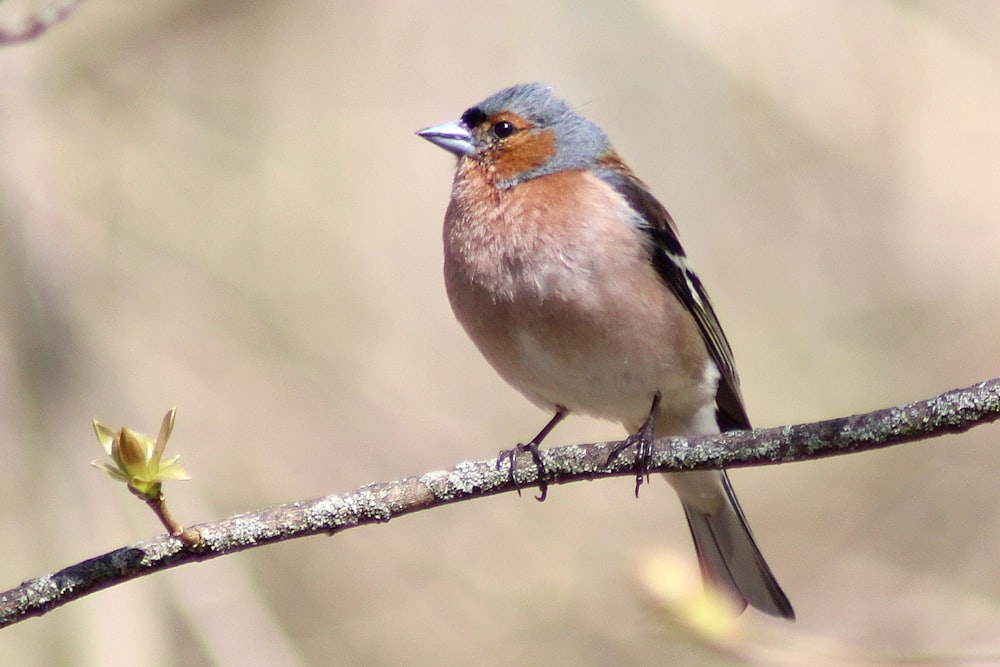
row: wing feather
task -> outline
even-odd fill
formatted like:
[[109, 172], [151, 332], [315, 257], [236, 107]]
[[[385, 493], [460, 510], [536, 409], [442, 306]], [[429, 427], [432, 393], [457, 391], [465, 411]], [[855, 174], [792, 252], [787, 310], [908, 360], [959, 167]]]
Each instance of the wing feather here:
[[615, 155], [604, 159], [609, 168], [597, 170], [595, 174], [622, 194], [636, 213], [638, 228], [650, 238], [651, 261], [664, 282], [691, 313], [700, 331], [711, 358], [719, 369], [721, 376], [716, 396], [717, 420], [722, 431], [752, 428], [745, 410], [731, 348], [718, 319], [706, 290], [689, 263], [678, 236], [675, 224], [667, 211], [642, 182]]

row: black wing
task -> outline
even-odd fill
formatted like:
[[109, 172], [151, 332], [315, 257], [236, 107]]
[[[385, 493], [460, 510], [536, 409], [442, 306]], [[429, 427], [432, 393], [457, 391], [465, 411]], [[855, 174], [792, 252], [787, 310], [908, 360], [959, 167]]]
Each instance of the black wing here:
[[679, 240], [673, 220], [661, 203], [651, 195], [643, 183], [629, 172], [623, 173], [623, 164], [615, 160], [615, 169], [600, 169], [595, 173], [623, 195], [639, 216], [639, 229], [651, 238], [652, 263], [665, 283], [690, 312], [699, 328], [708, 351], [720, 372], [721, 376], [716, 396], [717, 420], [722, 431], [752, 428], [745, 410], [731, 348], [718, 320], [704, 286], [691, 268]]

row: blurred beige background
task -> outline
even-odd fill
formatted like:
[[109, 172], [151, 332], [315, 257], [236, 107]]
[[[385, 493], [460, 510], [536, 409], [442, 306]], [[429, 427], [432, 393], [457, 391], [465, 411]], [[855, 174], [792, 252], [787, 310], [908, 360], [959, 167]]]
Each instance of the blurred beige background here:
[[[101, 454], [89, 420], [154, 433], [165, 410], [179, 406], [173, 441], [195, 479], [166, 488], [174, 511], [189, 524], [484, 458], [533, 434], [548, 418], [498, 379], [453, 321], [442, 287], [440, 232], [454, 161], [412, 132], [455, 117], [487, 94], [518, 81], [543, 80], [601, 126], [671, 211], [733, 342], [751, 416], [759, 426], [816, 420], [907, 402], [1000, 374], [1000, 5], [989, 2], [379, 2], [87, 1], [70, 20], [37, 41], [0, 53], [0, 589], [159, 532], [152, 514], [87, 464]], [[987, 659], [1000, 657], [1000, 460], [996, 428], [847, 458], [732, 473], [758, 540], [800, 615], [795, 625], [745, 614], [735, 635], [716, 645], [686, 632], [643, 584], [640, 562], [675, 555], [694, 568], [694, 555], [679, 507], [667, 485], [657, 480], [635, 501], [629, 479], [554, 488], [545, 504], [510, 495], [449, 507], [335, 537], [300, 540], [134, 581], [0, 631], [0, 662], [13, 665], [596, 665], [778, 663]], [[617, 426], [575, 418], [554, 433], [550, 445], [621, 437]], [[0, 7], [6, 25], [43, 2], [16, 0]]]

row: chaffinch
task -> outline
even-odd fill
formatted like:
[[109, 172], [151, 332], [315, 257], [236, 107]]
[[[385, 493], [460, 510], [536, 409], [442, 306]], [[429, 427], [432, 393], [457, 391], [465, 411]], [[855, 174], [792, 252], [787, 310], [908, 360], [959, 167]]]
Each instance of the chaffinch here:
[[[421, 130], [417, 134], [460, 158], [444, 223], [444, 278], [455, 316], [487, 360], [505, 380], [554, 417], [526, 447], [536, 455], [541, 440], [568, 413], [577, 412], [620, 422], [632, 434], [626, 443], [646, 447], [654, 435], [700, 436], [749, 427], [730, 347], [703, 286], [689, 264], [670, 215], [619, 156], [600, 127], [577, 114], [546, 86], [532, 83], [505, 88], [465, 111], [457, 121]], [[768, 614], [794, 619], [794, 611], [758, 549], [724, 471], [694, 471], [665, 475], [683, 504], [706, 583], [732, 597], [742, 611], [748, 603]]]

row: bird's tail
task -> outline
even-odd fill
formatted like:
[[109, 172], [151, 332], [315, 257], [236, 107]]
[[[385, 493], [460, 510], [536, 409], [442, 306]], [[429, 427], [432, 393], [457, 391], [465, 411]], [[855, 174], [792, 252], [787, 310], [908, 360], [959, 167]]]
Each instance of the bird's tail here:
[[[768, 614], [792, 620], [795, 616], [792, 607], [764, 559], [755, 542], [725, 473], [692, 472], [669, 474], [670, 482], [679, 492], [696, 548], [703, 575], [707, 583], [734, 598], [742, 610], [748, 604]], [[695, 496], [689, 492], [697, 488]]]

